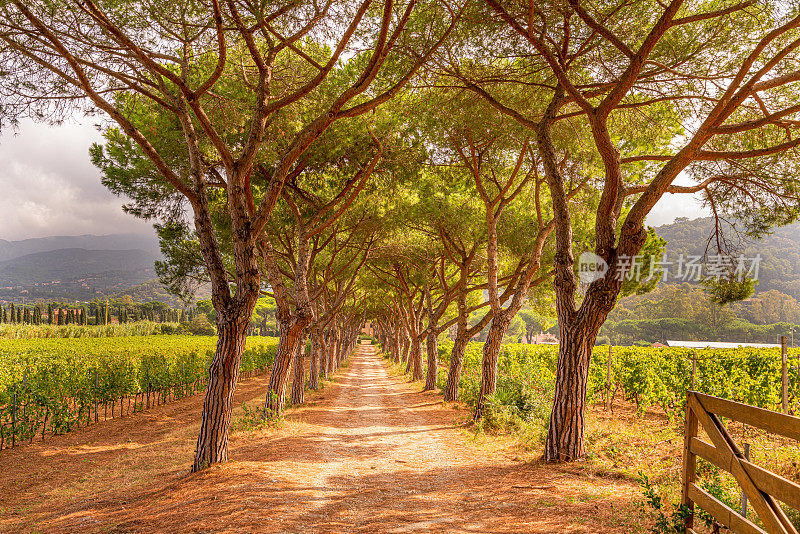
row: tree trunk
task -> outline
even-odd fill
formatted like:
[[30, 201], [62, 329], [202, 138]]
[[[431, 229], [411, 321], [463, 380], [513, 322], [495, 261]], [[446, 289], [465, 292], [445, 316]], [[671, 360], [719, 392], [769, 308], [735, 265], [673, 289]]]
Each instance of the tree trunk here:
[[433, 331], [429, 331], [427, 335], [427, 341], [426, 345], [427, 355], [427, 365], [426, 380], [424, 390], [426, 391], [435, 389], [437, 384], [438, 358], [438, 339], [436, 333]]
[[301, 405], [304, 401], [305, 377], [305, 364], [306, 342], [305, 337], [302, 337], [298, 343], [298, 344], [294, 361], [294, 368], [292, 384], [291, 399], [291, 405]]
[[411, 339], [410, 364], [412, 372], [412, 381], [422, 380], [423, 376], [422, 353], [421, 339], [417, 336], [412, 334]]
[[392, 361], [396, 364], [400, 364], [400, 350], [399, 339], [396, 333], [390, 337], [390, 350]]
[[444, 394], [444, 401], [449, 402], [454, 402], [458, 400], [459, 394], [459, 386], [463, 365], [465, 350], [468, 340], [466, 332], [458, 331], [451, 354], [450, 363], [448, 374], [447, 383]]
[[337, 338], [335, 330], [331, 336], [331, 340], [328, 345], [327, 362], [327, 376], [330, 377], [335, 371], [336, 365]]
[[401, 359], [402, 363], [406, 364], [405, 373], [409, 373], [411, 369], [410, 351], [411, 347], [411, 341], [407, 333], [403, 330], [401, 340], [402, 348]]
[[584, 421], [589, 367], [594, 344], [600, 325], [591, 329], [594, 333], [588, 332], [583, 328], [576, 328], [571, 325], [560, 325], [560, 344], [553, 405], [545, 446], [544, 461], [573, 461], [584, 455]]
[[314, 333], [311, 337], [311, 358], [309, 376], [309, 388], [313, 390], [319, 390], [319, 375], [321, 351], [320, 342], [320, 336]]
[[509, 327], [511, 320], [511, 315], [506, 311], [494, 316], [491, 323], [488, 335], [483, 347], [483, 352], [481, 386], [476, 404], [474, 418], [476, 421], [483, 416], [485, 409], [486, 397], [496, 393], [499, 355], [503, 339]]
[[308, 321], [308, 317], [295, 316], [292, 324], [285, 320], [281, 320], [279, 341], [268, 385], [267, 397], [265, 403], [265, 413], [279, 414], [285, 403], [285, 395], [289, 372], [298, 344], [303, 336], [303, 332]]
[[203, 408], [202, 419], [192, 472], [197, 472], [212, 464], [227, 461], [228, 453], [228, 433], [230, 427], [234, 393], [247, 335], [246, 325], [241, 321], [220, 322], [218, 324], [218, 340], [215, 354], [209, 367], [208, 383]]

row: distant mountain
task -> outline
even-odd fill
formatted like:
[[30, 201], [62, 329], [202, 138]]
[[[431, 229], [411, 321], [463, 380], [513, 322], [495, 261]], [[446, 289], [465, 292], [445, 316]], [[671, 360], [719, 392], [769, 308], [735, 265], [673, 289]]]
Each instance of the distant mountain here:
[[[724, 244], [730, 252], [736, 255], [742, 254], [748, 258], [753, 258], [757, 255], [761, 256], [758, 279], [757, 292], [773, 289], [792, 295], [795, 299], [800, 299], [800, 222], [774, 229], [772, 234], [758, 240], [742, 236], [737, 230], [729, 227], [723, 227]], [[679, 254], [692, 255], [716, 254], [716, 241], [710, 241], [714, 231], [713, 218], [690, 219], [678, 218], [674, 223], [657, 227], [655, 232], [667, 241], [668, 261], [675, 261]]]
[[153, 265], [159, 257], [151, 251], [139, 249], [127, 250], [89, 250], [81, 248], [67, 248], [27, 254], [0, 262], [0, 300], [73, 300], [83, 301], [110, 295], [144, 282], [153, 281], [157, 276]]
[[8, 260], [39, 252], [47, 252], [62, 249], [82, 249], [98, 251], [103, 250], [114, 250], [118, 251], [131, 250], [143, 250], [153, 255], [159, 255], [159, 249], [156, 237], [152, 235], [128, 234], [88, 235], [76, 236], [55, 236], [40, 238], [35, 238], [17, 241], [8, 241], [0, 239], [0, 261]]

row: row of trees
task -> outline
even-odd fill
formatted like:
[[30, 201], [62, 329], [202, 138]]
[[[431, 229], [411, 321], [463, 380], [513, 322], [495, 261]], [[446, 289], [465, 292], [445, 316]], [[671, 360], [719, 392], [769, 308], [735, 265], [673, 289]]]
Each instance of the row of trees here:
[[0, 323], [9, 324], [27, 324], [38, 325], [43, 324], [60, 325], [58, 326], [72, 324], [83, 325], [87, 324], [88, 317], [86, 305], [75, 308], [71, 308], [61, 307], [52, 303], [47, 304], [46, 310], [42, 305], [36, 304], [32, 306], [16, 306], [12, 301], [5, 307], [0, 306]]
[[[492, 0], [319, 1], [280, 3], [233, 0], [98, 3], [90, 0], [64, 2], [56, 11], [48, 1], [0, 2], [3, 113], [8, 121], [18, 117], [57, 118], [80, 105], [113, 121], [91, 155], [109, 189], [130, 199], [126, 211], [155, 222], [166, 259], [156, 269], [175, 292], [187, 292], [201, 282], [210, 282], [219, 340], [211, 367], [193, 470], [227, 459], [227, 437], [238, 370], [257, 300], [265, 294], [274, 297], [280, 341], [267, 392], [266, 409], [280, 411], [291, 366], [301, 373], [305, 340], [311, 338], [313, 376], [349, 349], [365, 316], [374, 319], [386, 347], [420, 379], [427, 362], [426, 388], [435, 387], [437, 334], [454, 324], [457, 333], [444, 396], [455, 399], [464, 345], [486, 327], [478, 417], [496, 386], [499, 344], [527, 300], [556, 310], [560, 342], [554, 401], [544, 455], [547, 460], [570, 460], [582, 456], [588, 362], [599, 331], [621, 294], [647, 291], [655, 282], [640, 283], [625, 272], [632, 255], [658, 253], [664, 245], [643, 222], [664, 193], [700, 194], [718, 220], [733, 212], [754, 235], [797, 217], [798, 193], [794, 175], [800, 102], [796, 94], [800, 17], [795, 9], [771, 1], [565, 2], [553, 3]], [[575, 255], [584, 249], [609, 268], [585, 284], [578, 284]], [[736, 287], [716, 287], [720, 301], [743, 294]]]
[[[153, 307], [151, 303], [143, 304], [129, 304], [118, 303], [111, 305], [107, 302], [96, 302], [75, 307], [62, 303], [47, 303], [46, 308], [41, 304], [18, 306], [11, 302], [6, 306], [0, 306], [0, 323], [10, 324], [57, 325], [105, 325], [115, 322], [122, 324], [132, 321], [145, 320], [157, 322], [179, 322], [181, 317], [181, 310], [173, 309], [163, 306]], [[188, 314], [191, 318], [192, 313], [191, 309]]]

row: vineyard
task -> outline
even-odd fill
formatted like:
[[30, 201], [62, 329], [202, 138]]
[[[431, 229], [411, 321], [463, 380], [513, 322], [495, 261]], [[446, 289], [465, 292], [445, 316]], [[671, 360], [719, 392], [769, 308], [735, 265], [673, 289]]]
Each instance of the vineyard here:
[[[217, 338], [213, 336], [129, 336], [73, 339], [59, 338], [4, 341], [0, 347], [0, 449], [50, 434], [59, 434], [109, 418], [118, 417], [203, 391], [207, 377], [207, 367], [213, 353]], [[241, 365], [241, 376], [246, 377], [265, 372], [273, 360], [278, 340], [272, 338], [254, 337], [249, 340]]]
[[[690, 389], [715, 396], [773, 410], [782, 410], [782, 361], [779, 349], [755, 349], [751, 348], [694, 350], [674, 348], [619, 347], [597, 346], [594, 351], [589, 373], [587, 396], [590, 401], [603, 402], [610, 390], [612, 398], [621, 393], [625, 399], [635, 403], [638, 413], [642, 413], [652, 406], [657, 406], [671, 419], [682, 419], [687, 393]], [[520, 414], [526, 418], [535, 417], [545, 423], [551, 406], [558, 352], [558, 346], [517, 344], [504, 344], [500, 353], [497, 391], [490, 404], [498, 409]], [[471, 343], [467, 346], [460, 386], [463, 400], [472, 405], [478, 396], [483, 343]], [[789, 412], [796, 413], [800, 405], [800, 351], [790, 351], [787, 371]], [[441, 361], [447, 366], [452, 342], [445, 342], [438, 347]], [[444, 388], [445, 373], [439, 373], [440, 387]], [[609, 374], [609, 353], [611, 361]]]
[[84, 325], [74, 324], [60, 325], [38, 324], [0, 324], [0, 338], [11, 339], [58, 338], [118, 337], [123, 336], [143, 336], [175, 333], [179, 323], [164, 323], [149, 321], [138, 321], [129, 323], [101, 325]]

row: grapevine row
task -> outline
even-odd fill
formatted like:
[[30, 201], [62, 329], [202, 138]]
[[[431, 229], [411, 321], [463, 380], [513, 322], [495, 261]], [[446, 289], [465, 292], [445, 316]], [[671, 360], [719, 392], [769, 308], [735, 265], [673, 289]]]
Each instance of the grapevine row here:
[[[197, 393], [204, 388], [216, 338], [193, 336], [143, 336], [130, 338], [17, 340], [4, 342], [0, 349], [0, 361], [5, 362], [0, 374], [0, 449], [48, 435], [61, 434], [108, 418], [121, 416]], [[275, 338], [256, 338], [249, 343], [241, 365], [241, 377], [248, 377], [265, 372], [272, 363], [277, 345]]]

